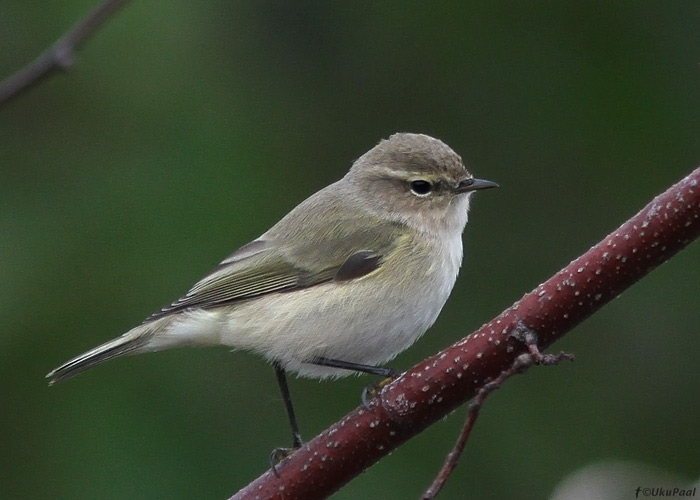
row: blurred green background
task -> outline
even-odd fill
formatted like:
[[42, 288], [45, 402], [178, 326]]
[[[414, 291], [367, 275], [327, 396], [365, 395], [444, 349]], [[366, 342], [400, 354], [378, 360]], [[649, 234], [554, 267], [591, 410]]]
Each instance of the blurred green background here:
[[[52, 79], [0, 109], [0, 395], [0, 497], [78, 499], [215, 499], [228, 497], [265, 470], [271, 448], [289, 443], [289, 431], [272, 370], [256, 356], [219, 349], [180, 350], [115, 360], [49, 390], [43, 374], [70, 357], [122, 333], [175, 298], [234, 249], [262, 233], [302, 199], [342, 176], [355, 158], [395, 131], [423, 132], [441, 138], [459, 152], [475, 175], [499, 182], [501, 189], [476, 195], [465, 239], [466, 261], [452, 297], [431, 332], [391, 364], [404, 369], [480, 326], [585, 250], [698, 164], [700, 151], [700, 5], [697, 1], [487, 2], [157, 1], [129, 3], [79, 54], [75, 71]], [[680, 481], [696, 479], [700, 470], [700, 381], [697, 356], [700, 351], [700, 243], [695, 243], [582, 325], [554, 347], [576, 353], [576, 363], [534, 370], [509, 382], [488, 401], [459, 466], [440, 498], [548, 498], [568, 475], [599, 461], [622, 460], [668, 472]], [[333, 496], [337, 499], [379, 498], [386, 500], [417, 498], [433, 479], [464, 421], [462, 409], [405, 445]], [[35, 57], [96, 3], [89, 0], [44, 3], [6, 0], [0, 3], [0, 75], [7, 76]], [[330, 382], [290, 380], [304, 436], [311, 437], [357, 405], [361, 389], [370, 377]]]

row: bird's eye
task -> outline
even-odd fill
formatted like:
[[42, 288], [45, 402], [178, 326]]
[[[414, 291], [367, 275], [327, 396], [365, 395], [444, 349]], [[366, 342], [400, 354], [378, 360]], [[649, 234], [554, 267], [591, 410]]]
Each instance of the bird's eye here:
[[423, 180], [415, 180], [410, 182], [410, 188], [413, 193], [419, 196], [426, 196], [432, 191], [433, 187], [431, 183], [427, 181]]

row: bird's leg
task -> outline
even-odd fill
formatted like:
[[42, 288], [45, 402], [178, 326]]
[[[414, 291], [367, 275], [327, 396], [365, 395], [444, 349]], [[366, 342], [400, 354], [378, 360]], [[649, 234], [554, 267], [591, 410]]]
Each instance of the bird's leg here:
[[363, 364], [321, 357], [315, 357], [310, 363], [316, 365], [343, 369], [387, 377], [394, 378], [400, 374], [395, 370], [388, 367]]
[[362, 364], [322, 357], [316, 357], [310, 362], [317, 365], [343, 369], [386, 377], [377, 383], [364, 387], [361, 396], [361, 400], [365, 408], [369, 409], [369, 400], [378, 394], [382, 388], [396, 378], [400, 374], [395, 370], [388, 367]]
[[279, 477], [276, 467], [278, 463], [291, 454], [302, 445], [302, 441], [295, 415], [284, 370], [279, 363], [275, 362], [273, 365], [282, 396], [289, 421], [292, 430], [293, 442], [291, 448], [277, 448], [273, 450], [270, 456], [270, 463], [274, 474]]

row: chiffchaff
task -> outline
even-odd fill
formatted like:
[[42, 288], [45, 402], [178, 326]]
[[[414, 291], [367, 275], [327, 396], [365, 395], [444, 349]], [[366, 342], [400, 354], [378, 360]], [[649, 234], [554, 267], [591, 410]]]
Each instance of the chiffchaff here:
[[493, 182], [476, 179], [467, 171], [460, 157], [443, 142], [422, 134], [398, 133], [383, 141], [358, 159], [344, 177], [308, 198], [257, 239], [241, 247], [195, 285], [186, 294], [123, 335], [70, 360], [48, 374], [51, 385], [114, 357], [184, 346], [219, 345], [256, 352], [274, 364], [292, 427], [295, 447], [301, 445], [284, 374], [289, 371], [311, 378], [340, 377], [357, 371], [389, 376], [393, 370], [380, 366], [414, 343], [435, 321], [453, 288], [462, 260], [462, 232], [466, 224], [471, 192], [498, 186]]

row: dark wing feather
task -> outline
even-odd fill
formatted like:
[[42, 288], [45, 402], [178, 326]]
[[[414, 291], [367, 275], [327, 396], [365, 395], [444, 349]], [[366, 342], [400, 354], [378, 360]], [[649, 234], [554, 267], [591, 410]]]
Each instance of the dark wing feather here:
[[332, 280], [348, 281], [362, 277], [380, 267], [387, 254], [404, 240], [406, 229], [403, 225], [388, 221], [373, 219], [358, 227], [356, 220], [356, 212], [340, 210], [340, 200], [334, 199], [324, 217], [311, 217], [307, 215], [318, 211], [304, 209], [305, 204], [314, 204], [320, 197], [329, 195], [323, 191], [310, 198], [257, 240], [242, 247], [225, 260], [208, 275], [194, 285], [187, 294], [152, 316], [150, 320], [190, 308], [209, 308], [270, 293], [288, 291], [312, 286]]
[[383, 256], [371, 250], [361, 250], [349, 256], [336, 272], [333, 279], [336, 281], [346, 281], [362, 277], [379, 268], [383, 260]]
[[[309, 286], [332, 279], [336, 272], [338, 266], [331, 266], [314, 272], [294, 266], [279, 251], [274, 251], [272, 245], [260, 240], [256, 241], [241, 248], [224, 261], [213, 271], [198, 282], [182, 297], [149, 318], [150, 320], [189, 308], [208, 308], [269, 293], [286, 291], [297, 288]], [[258, 247], [251, 253], [249, 246], [254, 244]]]

